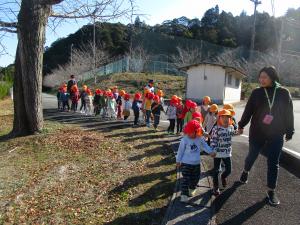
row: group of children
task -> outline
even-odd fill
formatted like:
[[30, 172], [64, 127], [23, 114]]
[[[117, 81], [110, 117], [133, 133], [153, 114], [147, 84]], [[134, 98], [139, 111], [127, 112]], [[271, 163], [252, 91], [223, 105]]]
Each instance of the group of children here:
[[234, 108], [231, 104], [225, 104], [220, 111], [216, 104], [211, 104], [210, 98], [207, 96], [203, 98], [203, 103], [199, 110], [192, 101], [187, 100], [183, 111], [186, 111], [184, 118], [184, 127], [183, 131], [184, 135], [180, 142], [180, 143], [176, 157], [176, 164], [181, 170], [183, 178], [181, 185], [181, 202], [188, 202], [190, 197], [195, 196], [196, 189], [200, 176], [200, 161], [201, 163], [200, 152], [204, 151], [214, 158], [213, 189], [213, 194], [216, 196], [220, 195], [219, 175], [222, 170], [222, 165], [224, 165], [224, 171], [220, 176], [222, 185], [225, 189], [227, 185], [227, 177], [231, 174], [232, 138], [233, 136], [238, 134], [236, 123], [234, 117], [235, 113]]
[[[78, 108], [79, 99], [81, 101], [80, 112], [86, 115], [92, 115], [99, 116], [103, 118], [114, 119], [122, 119], [126, 120], [130, 115], [131, 104], [130, 99], [131, 96], [123, 90], [119, 91], [116, 86], [106, 90], [96, 89], [94, 94], [87, 86], [88, 85], [83, 85], [80, 91], [76, 83], [72, 86], [68, 92], [67, 89], [67, 84], [63, 84], [59, 89], [57, 94], [58, 104], [58, 111], [71, 111], [76, 112]], [[69, 101], [72, 103], [70, 108]], [[124, 107], [121, 106], [124, 104]]]
[[[63, 84], [59, 89], [57, 96], [58, 98], [58, 107], [60, 111], [70, 110], [77, 111], [79, 99], [81, 101], [80, 112], [89, 115], [98, 115], [103, 118], [127, 120], [132, 109], [134, 116], [133, 127], [140, 125], [140, 116], [142, 113], [144, 122], [148, 128], [153, 124], [154, 131], [156, 131], [160, 122], [161, 112], [165, 113], [169, 121], [169, 125], [167, 130], [168, 134], [175, 134], [175, 125], [177, 122], [177, 134], [183, 134], [176, 157], [176, 165], [181, 168], [183, 179], [181, 187], [181, 202], [187, 202], [195, 193], [196, 187], [200, 177], [200, 152], [203, 150], [209, 154], [214, 158], [213, 194], [217, 196], [220, 194], [219, 181], [219, 175], [221, 168], [221, 163], [223, 163], [225, 169], [221, 176], [221, 183], [224, 188], [227, 184], [227, 178], [231, 172], [231, 159], [232, 153], [231, 140], [232, 136], [237, 134], [237, 129], [234, 117], [235, 113], [232, 104], [225, 104], [220, 111], [216, 104], [212, 104], [210, 97], [206, 96], [202, 99], [202, 104], [198, 107], [197, 103], [191, 100], [187, 100], [183, 103], [182, 99], [173, 94], [165, 111], [163, 105], [163, 99], [164, 93], [160, 89], [155, 93], [153, 87], [145, 87], [143, 93], [137, 92], [132, 96], [124, 90], [119, 91], [117, 86], [104, 90], [96, 89], [94, 94], [85, 84], [80, 91], [77, 84], [73, 84], [67, 91], [67, 85]], [[71, 100], [71, 107], [68, 105]], [[133, 97], [132, 102], [129, 100]]]

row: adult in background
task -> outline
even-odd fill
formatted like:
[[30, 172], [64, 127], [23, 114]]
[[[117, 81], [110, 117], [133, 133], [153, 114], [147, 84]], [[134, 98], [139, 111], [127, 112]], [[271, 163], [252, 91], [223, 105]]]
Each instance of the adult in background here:
[[277, 185], [277, 181], [279, 166], [279, 160], [284, 141], [284, 135], [286, 141], [291, 140], [294, 133], [294, 121], [292, 100], [288, 90], [280, 86], [278, 74], [275, 67], [264, 67], [259, 73], [259, 78], [260, 87], [253, 90], [247, 103], [241, 119], [238, 124], [239, 133], [242, 134], [244, 128], [251, 119], [249, 139], [249, 151], [245, 161], [244, 170], [241, 175], [240, 182], [245, 184], [248, 180], [248, 174], [258, 156], [261, 149], [265, 148], [267, 156], [267, 162], [268, 166], [267, 175], [267, 185], [269, 189], [267, 192], [267, 196], [271, 205], [278, 205], [280, 202], [275, 191]]
[[70, 79], [67, 84], [67, 92], [70, 93], [71, 93], [71, 89], [73, 85], [77, 85], [77, 81], [75, 79], [75, 75], [71, 75], [70, 78]]
[[67, 83], [67, 92], [69, 95], [68, 104], [67, 102], [68, 106], [68, 108], [71, 103], [72, 105], [72, 100], [74, 93], [72, 91], [72, 87], [75, 85], [77, 85], [77, 83], [75, 79], [75, 77], [76, 76], [72, 75], [71, 74], [70, 79]]
[[149, 80], [148, 84], [144, 87], [147, 89], [152, 93], [154, 93], [155, 89], [154, 91], [154, 81], [153, 80]]

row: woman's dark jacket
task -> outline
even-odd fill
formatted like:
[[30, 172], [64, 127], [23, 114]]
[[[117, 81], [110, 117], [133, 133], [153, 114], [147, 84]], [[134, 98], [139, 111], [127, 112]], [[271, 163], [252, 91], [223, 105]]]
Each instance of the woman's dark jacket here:
[[[248, 123], [251, 119], [249, 138], [251, 142], [251, 140], [262, 141], [272, 138], [282, 136], [286, 133], [286, 137], [290, 139], [294, 133], [294, 126], [293, 105], [292, 100], [290, 94], [288, 90], [282, 87], [278, 87], [277, 89], [273, 107], [272, 108], [271, 114], [273, 117], [273, 122], [269, 125], [264, 124], [263, 121], [265, 115], [270, 113], [269, 105], [266, 94], [263, 87], [261, 87], [254, 90], [253, 91], [246, 105], [244, 112], [240, 121], [238, 124], [240, 128], [244, 128]], [[275, 87], [266, 88], [271, 102], [274, 94]]]

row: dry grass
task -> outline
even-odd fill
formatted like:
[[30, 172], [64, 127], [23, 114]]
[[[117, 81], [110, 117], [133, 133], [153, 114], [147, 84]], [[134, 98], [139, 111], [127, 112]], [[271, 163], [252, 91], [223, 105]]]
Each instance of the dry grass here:
[[[46, 122], [45, 132], [39, 135], [16, 138], [0, 143], [0, 224], [119, 224], [159, 224], [163, 218], [169, 198], [172, 194], [175, 180], [175, 171], [173, 154], [166, 144], [169, 139], [161, 133], [154, 133], [145, 128], [127, 128], [108, 132], [84, 131], [75, 125], [65, 125], [55, 122]], [[9, 120], [2, 131], [10, 130], [12, 116]]]
[[[182, 76], [167, 75], [161, 74], [156, 74], [134, 73], [124, 73], [120, 74], [116, 74], [111, 76], [107, 76], [99, 77], [98, 81], [98, 85], [96, 85], [96, 88], [100, 88], [105, 89], [109, 88], [109, 87], [117, 85], [120, 89], [124, 89], [130, 93], [134, 93], [137, 91], [143, 91], [143, 87], [147, 84], [150, 79], [152, 79], [155, 81], [155, 85], [156, 89], [158, 86], [163, 89], [166, 95], [166, 98], [168, 98], [175, 94], [179, 96], [184, 96], [185, 92], [185, 82], [186, 78]], [[93, 79], [86, 82], [86, 83], [93, 88], [95, 88]], [[157, 84], [160, 83], [160, 85]]]

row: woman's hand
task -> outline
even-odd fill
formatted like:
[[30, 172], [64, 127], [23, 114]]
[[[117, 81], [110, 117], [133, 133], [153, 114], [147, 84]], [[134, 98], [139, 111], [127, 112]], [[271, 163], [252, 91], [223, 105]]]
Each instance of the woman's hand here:
[[286, 134], [285, 139], [286, 142], [291, 140], [292, 139], [292, 135], [290, 135]]
[[238, 135], [242, 135], [244, 130], [245, 129], [239, 128], [238, 129]]
[[179, 168], [180, 168], [181, 164], [180, 162], [176, 162], [176, 167]]

